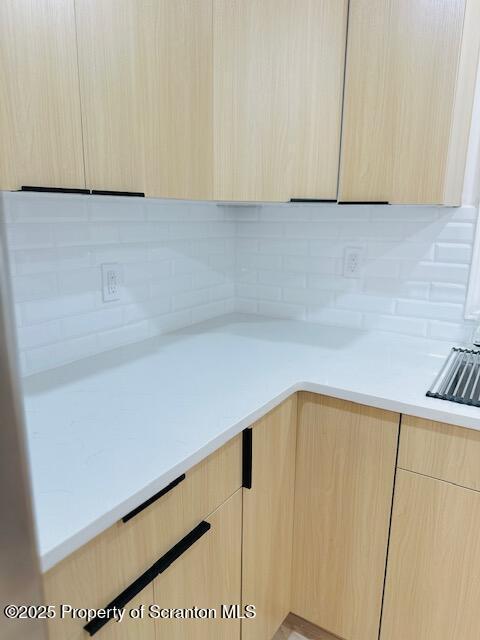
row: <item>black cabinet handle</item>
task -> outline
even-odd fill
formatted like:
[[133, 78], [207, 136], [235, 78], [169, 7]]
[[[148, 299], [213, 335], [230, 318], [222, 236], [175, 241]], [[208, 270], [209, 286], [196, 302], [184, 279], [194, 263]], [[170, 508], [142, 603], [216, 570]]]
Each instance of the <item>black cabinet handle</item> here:
[[301, 198], [291, 198], [289, 203], [335, 203], [338, 201], [335, 199], [321, 199]]
[[[104, 608], [106, 609], [123, 608], [149, 584], [159, 575], [163, 572], [204, 535], [210, 530], [211, 524], [205, 521], [203, 521], [158, 560], [128, 587]], [[107, 624], [113, 617], [102, 618], [98, 617], [93, 618], [88, 624], [84, 626], [84, 630], [92, 636]]]
[[389, 201], [338, 201], [337, 204], [340, 205], [390, 205]]
[[92, 190], [91, 193], [93, 195], [109, 196], [132, 197], [145, 197], [145, 192], [116, 191], [112, 190]]
[[248, 489], [252, 489], [252, 466], [253, 444], [252, 428], [246, 428], [242, 433], [242, 486]]
[[77, 188], [49, 187], [35, 186], [23, 185], [20, 190], [23, 192], [50, 193], [73, 194], [89, 195], [90, 193], [89, 189]]
[[150, 498], [128, 513], [121, 519], [125, 523], [133, 518], [156, 501], [162, 497], [174, 488], [184, 480], [185, 480], [185, 474], [182, 474], [163, 489], [155, 494]]

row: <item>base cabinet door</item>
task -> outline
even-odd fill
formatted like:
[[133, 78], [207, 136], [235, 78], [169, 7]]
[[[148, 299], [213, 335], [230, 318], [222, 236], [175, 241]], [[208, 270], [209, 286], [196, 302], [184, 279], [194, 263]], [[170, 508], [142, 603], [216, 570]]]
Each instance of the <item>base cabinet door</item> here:
[[[378, 640], [398, 438], [399, 414], [308, 393], [300, 393], [299, 398], [295, 504], [294, 552], [292, 591], [292, 612], [345, 640]], [[412, 635], [410, 640], [424, 640]]]
[[[211, 527], [195, 542], [164, 572], [154, 581], [154, 608], [152, 614], [155, 620], [155, 640], [240, 640], [240, 617], [227, 618], [228, 613], [222, 613], [222, 605], [238, 605], [240, 611], [241, 597], [241, 541], [242, 493], [240, 489], [211, 515], [205, 519]], [[170, 614], [170, 612], [178, 609], [179, 615]], [[167, 612], [163, 618], [160, 611]]]
[[381, 640], [478, 640], [480, 627], [480, 493], [442, 481], [399, 469], [397, 475], [382, 627]]
[[270, 640], [291, 610], [291, 573], [294, 495], [297, 397], [293, 395], [254, 425], [251, 430], [252, 446], [252, 465], [251, 488], [244, 488], [242, 600], [243, 605], [255, 605], [257, 617], [242, 621], [242, 640]]

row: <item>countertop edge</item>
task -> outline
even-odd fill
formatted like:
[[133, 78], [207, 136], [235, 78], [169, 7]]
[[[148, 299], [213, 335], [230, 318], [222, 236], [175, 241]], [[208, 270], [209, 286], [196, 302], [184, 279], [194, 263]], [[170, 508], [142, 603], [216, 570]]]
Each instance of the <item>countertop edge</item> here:
[[366, 393], [305, 381], [301, 381], [291, 385], [264, 404], [248, 414], [234, 424], [227, 427], [221, 434], [207, 442], [195, 452], [162, 474], [155, 480], [125, 500], [80, 531], [46, 552], [40, 555], [40, 566], [43, 573], [47, 572], [63, 560], [120, 520], [124, 515], [163, 488], [180, 475], [187, 472], [193, 467], [237, 435], [260, 419], [294, 393], [303, 391], [326, 395], [339, 399], [398, 413], [440, 422], [446, 422], [459, 427], [480, 429], [480, 418], [468, 421], [476, 423], [469, 427], [465, 425], [466, 417], [449, 413], [438, 409], [416, 405]]

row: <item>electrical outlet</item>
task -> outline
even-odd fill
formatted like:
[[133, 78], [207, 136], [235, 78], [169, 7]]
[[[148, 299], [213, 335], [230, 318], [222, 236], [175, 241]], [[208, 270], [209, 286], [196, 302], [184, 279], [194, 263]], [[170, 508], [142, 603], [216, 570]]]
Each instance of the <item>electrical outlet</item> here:
[[361, 274], [361, 268], [363, 260], [363, 247], [346, 247], [344, 253], [343, 276], [349, 278], [360, 278]]
[[115, 263], [101, 264], [102, 280], [102, 285], [103, 301], [106, 302], [116, 301], [120, 299], [121, 275], [121, 268], [119, 264]]

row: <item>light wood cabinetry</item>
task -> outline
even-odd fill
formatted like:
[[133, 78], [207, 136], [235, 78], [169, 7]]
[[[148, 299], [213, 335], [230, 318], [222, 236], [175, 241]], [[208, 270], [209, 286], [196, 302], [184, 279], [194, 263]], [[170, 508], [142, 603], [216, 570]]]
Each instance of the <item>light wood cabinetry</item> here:
[[76, 188], [84, 188], [85, 182], [83, 162], [81, 117], [75, 30], [74, 0], [2, 0], [0, 9], [0, 189], [19, 189], [22, 185]]
[[479, 631], [480, 589], [480, 493], [400, 469], [397, 475], [382, 627], [381, 640], [404, 640], [408, 638], [426, 640], [477, 640]]
[[403, 416], [402, 423], [398, 466], [405, 469], [446, 481], [468, 488], [480, 491], [480, 432], [473, 430], [453, 426], [446, 424], [408, 416]]
[[185, 620], [167, 619], [155, 621], [157, 637], [174, 640], [240, 640], [240, 618], [230, 619], [222, 616], [221, 604], [241, 604], [242, 492], [238, 490], [232, 497], [207, 519], [212, 528], [176, 562], [154, 582], [155, 603], [164, 608], [210, 608], [216, 611], [217, 618]]
[[141, 31], [143, 43], [143, 70], [145, 86], [145, 116], [147, 125], [145, 147], [146, 159], [146, 194], [174, 198], [201, 199], [213, 199], [213, 68], [212, 63], [213, 49], [212, 0], [149, 0], [143, 4], [149, 9], [144, 11]]
[[[185, 480], [127, 522], [119, 522], [50, 570], [45, 577], [45, 597], [47, 602], [53, 604], [65, 602], [77, 607], [104, 607], [109, 603], [206, 517], [242, 486], [241, 457], [241, 437], [237, 436], [186, 474]], [[62, 640], [82, 632], [82, 621], [53, 619], [50, 624], [50, 640]], [[105, 632], [109, 624], [101, 632]]]
[[217, 200], [284, 201], [297, 198], [336, 199], [347, 13], [347, 0], [219, 0], [214, 0], [214, 156], [215, 160], [214, 195]]
[[388, 201], [392, 203], [429, 203], [459, 205], [461, 200], [480, 39], [478, 29], [473, 27], [480, 20], [480, 2], [476, 0], [454, 0], [450, 2], [428, 0], [419, 4], [414, 0], [351, 0], [350, 7], [339, 195], [340, 201]]
[[378, 638], [399, 428], [399, 414], [307, 393], [300, 393], [296, 473], [293, 578], [292, 591], [292, 612], [347, 640], [374, 640]]
[[213, 144], [212, 121], [212, 3], [207, 0], [101, 0], [76, 0], [77, 10], [79, 61], [84, 120], [87, 185], [93, 189], [144, 192], [149, 196], [198, 199], [212, 199]]
[[78, 50], [84, 132], [86, 175], [87, 186], [92, 189], [145, 192], [145, 168], [144, 135], [146, 122], [142, 108], [141, 89], [144, 78], [141, 71], [140, 46], [140, 7], [146, 3], [133, 0], [76, 0], [76, 11], [78, 42]]
[[256, 606], [257, 618], [242, 621], [242, 640], [270, 640], [291, 610], [291, 576], [294, 494], [297, 399], [295, 394], [268, 414], [252, 427], [252, 489], [244, 489], [242, 600], [244, 605], [252, 604]]

